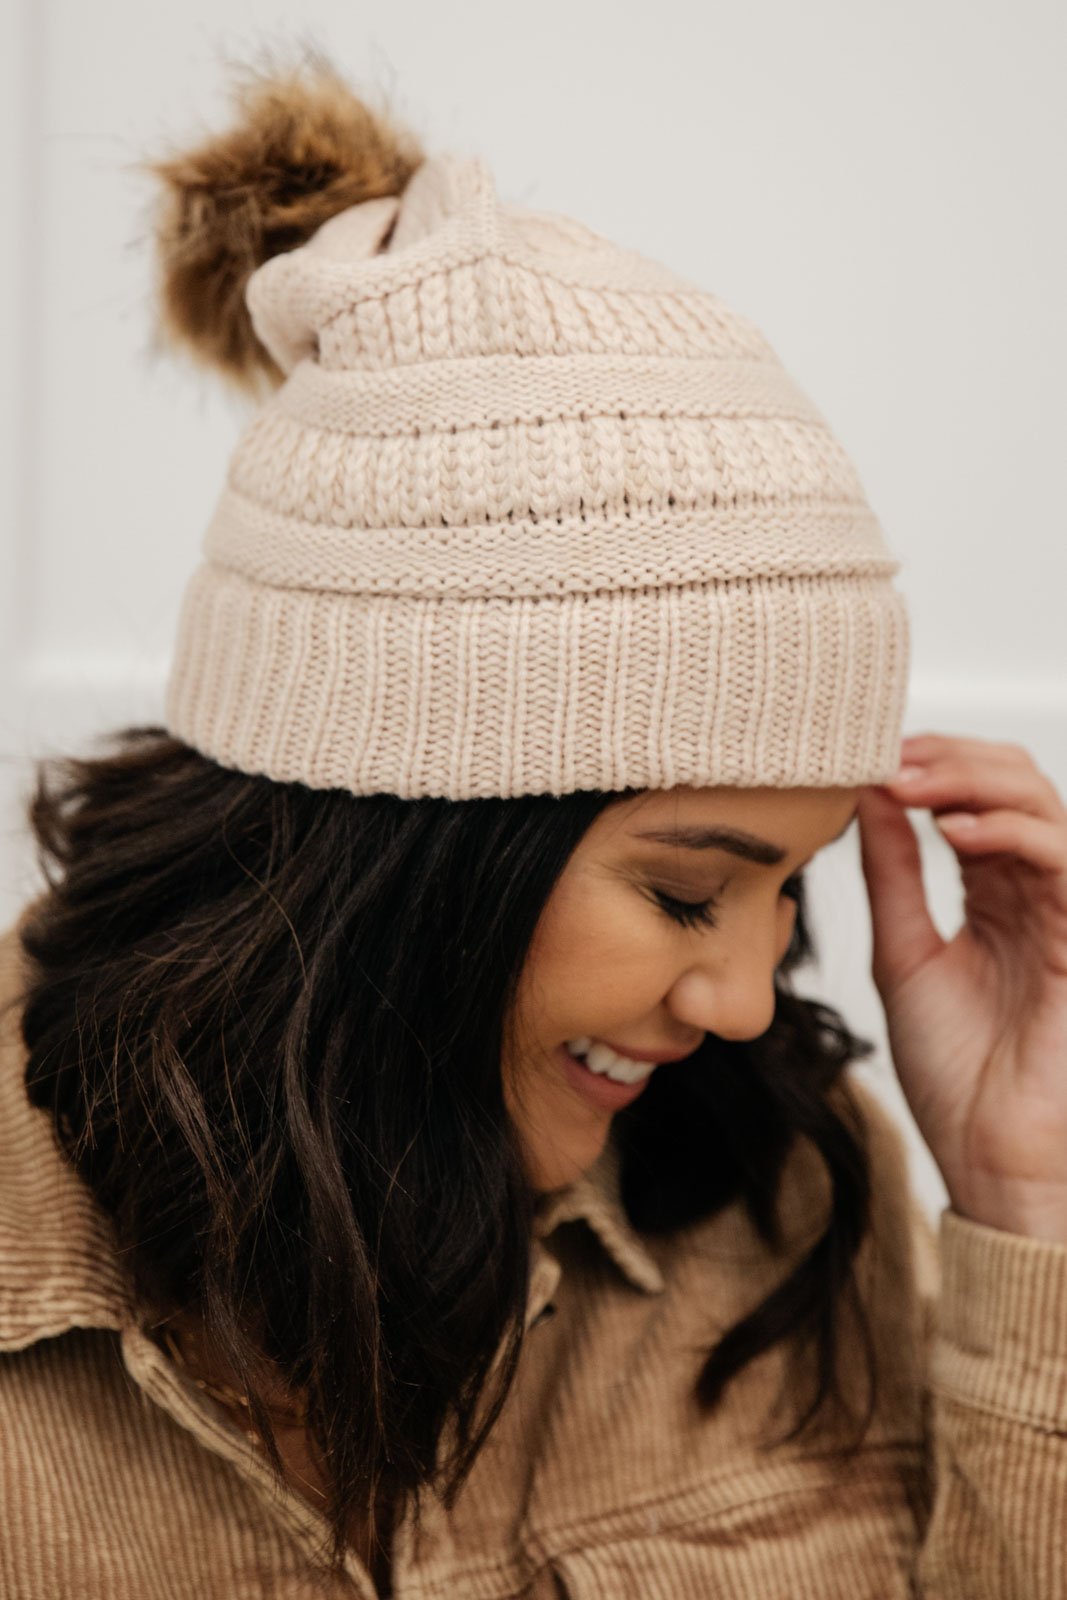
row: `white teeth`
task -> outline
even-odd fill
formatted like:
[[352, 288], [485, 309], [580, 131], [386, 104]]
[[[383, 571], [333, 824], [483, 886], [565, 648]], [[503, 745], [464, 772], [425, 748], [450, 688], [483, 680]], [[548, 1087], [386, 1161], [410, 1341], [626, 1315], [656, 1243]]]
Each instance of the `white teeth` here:
[[607, 1046], [599, 1042], [594, 1042], [586, 1054], [585, 1064], [591, 1071], [615, 1077], [624, 1082], [633, 1082], [628, 1069], [634, 1064], [621, 1059]]
[[585, 1038], [568, 1041], [568, 1048], [573, 1055], [583, 1057], [588, 1069], [599, 1075], [606, 1075], [614, 1081], [631, 1084], [645, 1080], [655, 1069], [656, 1063], [640, 1062], [620, 1056], [604, 1043]]

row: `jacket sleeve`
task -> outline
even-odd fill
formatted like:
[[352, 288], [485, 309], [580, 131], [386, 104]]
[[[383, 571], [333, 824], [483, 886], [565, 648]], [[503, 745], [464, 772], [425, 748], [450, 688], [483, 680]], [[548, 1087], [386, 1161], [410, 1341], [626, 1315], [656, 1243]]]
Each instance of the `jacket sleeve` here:
[[916, 1258], [925, 1325], [927, 1519], [915, 1556], [914, 1592], [928, 1600], [1067, 1600], [1067, 1245], [1020, 1236], [977, 1223], [945, 1207], [935, 1228], [915, 1201]]

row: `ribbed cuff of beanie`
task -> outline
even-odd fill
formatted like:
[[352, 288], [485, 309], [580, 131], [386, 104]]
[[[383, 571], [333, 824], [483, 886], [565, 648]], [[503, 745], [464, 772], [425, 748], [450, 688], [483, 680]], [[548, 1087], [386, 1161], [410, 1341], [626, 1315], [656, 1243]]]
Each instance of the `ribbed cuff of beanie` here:
[[946, 1207], [940, 1217], [941, 1288], [936, 1313], [937, 1337], [932, 1355], [931, 1380], [936, 1391], [957, 1402], [1050, 1431], [1067, 1431], [1067, 1245], [1016, 1234], [978, 1223]]
[[204, 562], [187, 587], [167, 704], [169, 730], [226, 766], [317, 787], [450, 797], [705, 785], [851, 785], [889, 777], [897, 764], [909, 632], [901, 597], [878, 575], [752, 578], [743, 582], [501, 599], [343, 594], [271, 586]]

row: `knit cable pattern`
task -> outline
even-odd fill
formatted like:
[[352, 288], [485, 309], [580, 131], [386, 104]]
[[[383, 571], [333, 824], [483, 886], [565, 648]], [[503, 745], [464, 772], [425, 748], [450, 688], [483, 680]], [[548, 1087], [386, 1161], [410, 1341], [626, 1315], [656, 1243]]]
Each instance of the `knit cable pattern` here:
[[257, 334], [287, 377], [240, 437], [183, 601], [165, 706], [170, 730], [226, 766], [318, 787], [456, 798], [624, 787], [850, 785], [884, 780], [896, 768], [910, 651], [906, 607], [890, 580], [898, 570], [847, 454], [756, 327], [709, 292], [570, 218], [501, 204], [484, 161], [445, 154], [422, 163], [401, 196], [367, 201], [329, 219], [305, 245], [267, 261], [251, 276], [246, 298]]

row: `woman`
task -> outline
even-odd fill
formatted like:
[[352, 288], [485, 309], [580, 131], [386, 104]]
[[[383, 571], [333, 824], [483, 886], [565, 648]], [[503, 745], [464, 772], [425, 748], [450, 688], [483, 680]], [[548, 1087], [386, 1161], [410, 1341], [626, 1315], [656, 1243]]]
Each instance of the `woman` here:
[[[3, 939], [5, 1022], [0, 1088], [0, 1445], [4, 1595], [590, 1597], [1060, 1595], [1067, 1421], [1067, 811], [1023, 749], [933, 734], [900, 743], [908, 632], [891, 560], [847, 458], [755, 328], [707, 293], [569, 219], [500, 204], [484, 162], [423, 153], [322, 63], [248, 85], [231, 132], [153, 166], [169, 200], [159, 225], [165, 327], [246, 389], [269, 391], [239, 444], [182, 611], [163, 725], [124, 730], [111, 753], [42, 765], [29, 812], [49, 884]], [[951, 1195], [935, 1242], [910, 1195], [901, 1137], [845, 1069], [872, 1049], [827, 1008], [792, 993], [791, 973], [812, 951], [803, 916], [802, 870], [857, 817], [872, 915], [873, 965], [898, 1074]], [[957, 852], [967, 889], [967, 923], [947, 944], [929, 918], [907, 805], [930, 807]]]

